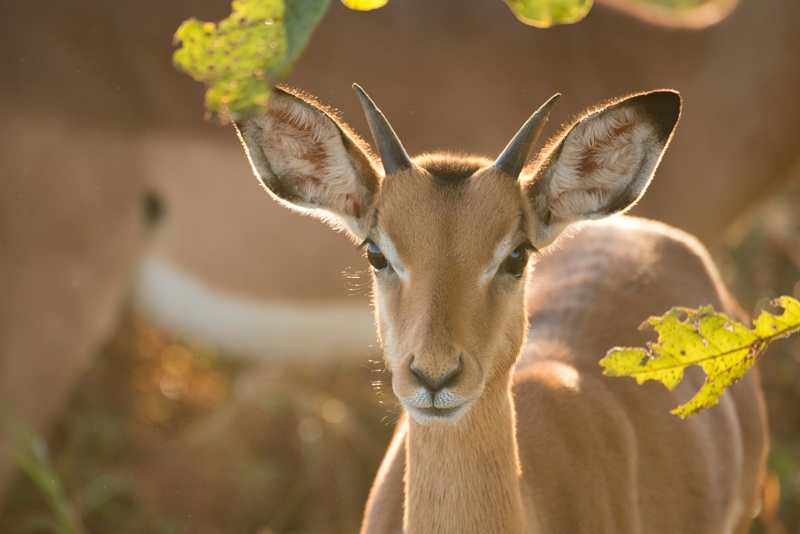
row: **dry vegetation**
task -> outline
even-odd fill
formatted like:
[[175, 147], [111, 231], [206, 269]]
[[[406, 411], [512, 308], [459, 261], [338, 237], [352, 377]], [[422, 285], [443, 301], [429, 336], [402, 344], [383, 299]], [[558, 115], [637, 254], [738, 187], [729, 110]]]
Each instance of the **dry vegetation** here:
[[[211, 350], [177, 344], [139, 319], [129, 315], [124, 318], [114, 338], [103, 348], [72, 398], [48, 444], [54, 474], [60, 479], [77, 522], [89, 533], [213, 533], [355, 532], [360, 524], [362, 506], [393, 427], [393, 411], [382, 404], [371, 383], [383, 380], [379, 365], [368, 363], [365, 349], [364, 366], [331, 366], [320, 370], [289, 367], [261, 369], [217, 357]], [[23, 477], [17, 484], [0, 520], [0, 533], [58, 532], [52, 507], [30, 477]]]
[[[0, 517], [0, 533], [88, 532], [93, 533], [333, 533], [357, 531], [367, 493], [398, 414], [387, 390], [373, 392], [373, 381], [389, 382], [378, 363], [368, 363], [368, 357], [379, 359], [378, 351], [365, 349], [364, 364], [311, 369], [296, 367], [256, 367], [217, 356], [210, 348], [182, 346], [141, 320], [127, 314], [114, 337], [97, 355], [47, 442], [48, 456], [35, 438], [30, 438], [29, 476], [21, 476]], [[756, 310], [778, 294], [800, 295], [800, 179], [796, 179], [738, 229], [717, 256], [728, 284], [735, 290], [746, 309]], [[761, 366], [769, 407], [773, 441], [762, 519], [754, 525], [754, 532], [798, 532], [800, 519], [800, 339], [795, 337], [775, 344]]]

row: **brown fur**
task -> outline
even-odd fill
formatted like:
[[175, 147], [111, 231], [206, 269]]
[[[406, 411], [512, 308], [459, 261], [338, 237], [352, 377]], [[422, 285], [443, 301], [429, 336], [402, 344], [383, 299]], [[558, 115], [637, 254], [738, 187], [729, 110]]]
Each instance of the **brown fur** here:
[[[401, 532], [398, 517], [405, 504], [403, 474], [406, 450], [398, 444], [405, 436], [410, 455], [418, 453], [425, 463], [418, 474], [410, 463], [405, 477], [420, 476], [422, 486], [442, 485], [445, 496], [470, 488], [485, 498], [469, 505], [491, 518], [507, 512], [498, 500], [498, 476], [504, 476], [507, 484], [517, 481], [524, 521], [529, 532], [688, 532], [746, 532], [757, 503], [767, 449], [766, 417], [757, 372], [747, 376], [722, 397], [720, 405], [691, 419], [681, 420], [667, 412], [690, 397], [702, 383], [701, 373], [688, 373], [686, 381], [671, 393], [658, 384], [637, 385], [633, 380], [603, 377], [597, 361], [614, 345], [643, 345], [652, 335], [636, 331], [641, 321], [678, 303], [689, 306], [711, 305], [737, 318], [742, 314], [724, 287], [706, 252], [696, 240], [664, 225], [638, 219], [617, 219], [586, 227], [537, 262], [529, 284], [527, 302], [531, 325], [526, 345], [513, 374], [513, 393], [518, 426], [494, 413], [477, 421], [460, 422], [445, 439], [450, 447], [435, 446], [427, 436], [417, 438], [413, 421], [402, 421], [370, 497], [362, 532]], [[497, 452], [515, 435], [519, 444], [519, 464], [503, 468], [486, 460], [466, 462], [475, 445]], [[453, 532], [512, 532], [520, 526], [488, 530], [460, 523], [469, 514], [452, 512], [444, 515]], [[438, 503], [430, 499], [414, 510], [424, 515], [424, 526], [442, 514]], [[448, 472], [458, 478], [442, 476], [454, 458], [464, 459]], [[425, 532], [445, 532], [440, 526]]]
[[[374, 302], [378, 329], [394, 391], [406, 412], [380, 471], [367, 508], [362, 533], [682, 532], [713, 533], [746, 531], [764, 472], [766, 430], [763, 402], [755, 375], [745, 378], [712, 410], [685, 422], [667, 413], [703, 380], [694, 372], [674, 393], [652, 383], [640, 388], [631, 380], [602, 377], [598, 361], [611, 346], [643, 344], [647, 338], [636, 328], [643, 320], [674, 305], [712, 305], [731, 314], [740, 314], [701, 245], [693, 238], [660, 224], [625, 217], [594, 224], [546, 251], [533, 270], [529, 284], [503, 269], [511, 252], [527, 242], [544, 250], [572, 223], [626, 210], [643, 193], [670, 139], [679, 115], [680, 99], [675, 92], [661, 91], [627, 97], [585, 115], [540, 157], [541, 164], [514, 181], [487, 161], [439, 154], [417, 159], [413, 166], [383, 177], [376, 193], [363, 198], [364, 215], [343, 212], [324, 188], [305, 196], [300, 209], [336, 214], [335, 227], [344, 227], [384, 259], [374, 264]], [[287, 147], [272, 140], [280, 124], [267, 113], [242, 125], [242, 138], [259, 179], [273, 192], [297, 185], [297, 175], [290, 166], [278, 173], [271, 161], [287, 161]], [[337, 147], [333, 133], [317, 181], [335, 181], [342, 191], [363, 191], [363, 183], [377, 181], [369, 166], [345, 174], [347, 142]], [[288, 94], [277, 94], [274, 107], [306, 114], [314, 105]], [[313, 117], [309, 135], [320, 137], [337, 123], [320, 109]], [[603, 146], [602, 165], [588, 169], [580, 162]], [[456, 187], [436, 174], [459, 176]], [[466, 168], [476, 169], [470, 177], [461, 176]]]

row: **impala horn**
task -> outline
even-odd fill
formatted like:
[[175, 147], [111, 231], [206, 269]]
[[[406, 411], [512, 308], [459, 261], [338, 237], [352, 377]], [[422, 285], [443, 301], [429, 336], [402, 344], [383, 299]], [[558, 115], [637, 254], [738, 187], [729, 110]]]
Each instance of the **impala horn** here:
[[507, 174], [516, 180], [519, 176], [526, 163], [532, 149], [547, 120], [552, 105], [560, 98], [561, 94], [555, 94], [532, 115], [498, 157], [494, 165], [495, 169]]
[[388, 175], [398, 171], [413, 168], [414, 166], [403, 146], [385, 117], [366, 93], [356, 84], [352, 85], [360, 99], [365, 112], [368, 123], [386, 174]]

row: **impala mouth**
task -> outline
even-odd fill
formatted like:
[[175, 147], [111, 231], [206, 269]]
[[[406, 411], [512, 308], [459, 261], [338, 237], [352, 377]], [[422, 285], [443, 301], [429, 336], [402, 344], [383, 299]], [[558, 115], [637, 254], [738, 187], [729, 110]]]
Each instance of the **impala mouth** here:
[[454, 423], [460, 419], [469, 409], [471, 402], [466, 402], [455, 406], [442, 407], [434, 406], [405, 406], [407, 411], [412, 418], [420, 424], [425, 425], [445, 425]]

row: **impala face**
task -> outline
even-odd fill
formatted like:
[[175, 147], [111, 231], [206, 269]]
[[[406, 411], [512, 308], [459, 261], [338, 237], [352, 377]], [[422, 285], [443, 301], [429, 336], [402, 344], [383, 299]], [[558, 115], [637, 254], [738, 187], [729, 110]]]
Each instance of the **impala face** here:
[[387, 362], [393, 374], [392, 383], [395, 394], [412, 417], [424, 424], [449, 423], [463, 415], [480, 395], [485, 384], [513, 365], [523, 340], [525, 330], [524, 295], [525, 275], [528, 256], [533, 249], [528, 237], [528, 223], [520, 184], [494, 169], [490, 161], [470, 160], [470, 176], [450, 171], [445, 158], [418, 160], [419, 170], [399, 173], [384, 182], [364, 246], [374, 273], [375, 289], [374, 298], [379, 330]]
[[605, 217], [629, 209], [644, 192], [671, 136], [680, 112], [680, 97], [673, 91], [656, 91], [622, 99], [583, 116], [543, 151], [538, 167], [525, 169], [529, 154], [557, 96], [545, 103], [523, 126], [496, 161], [443, 154], [410, 159], [382, 113], [357, 85], [381, 161], [377, 161], [361, 141], [321, 106], [305, 98], [278, 90], [267, 112], [239, 125], [241, 138], [257, 176], [274, 197], [286, 205], [321, 218], [361, 241], [374, 272], [374, 300], [378, 326], [395, 393], [412, 418], [421, 424], [453, 424], [471, 408], [492, 381], [507, 380], [525, 336], [524, 288], [529, 254], [550, 244], [573, 221]]

